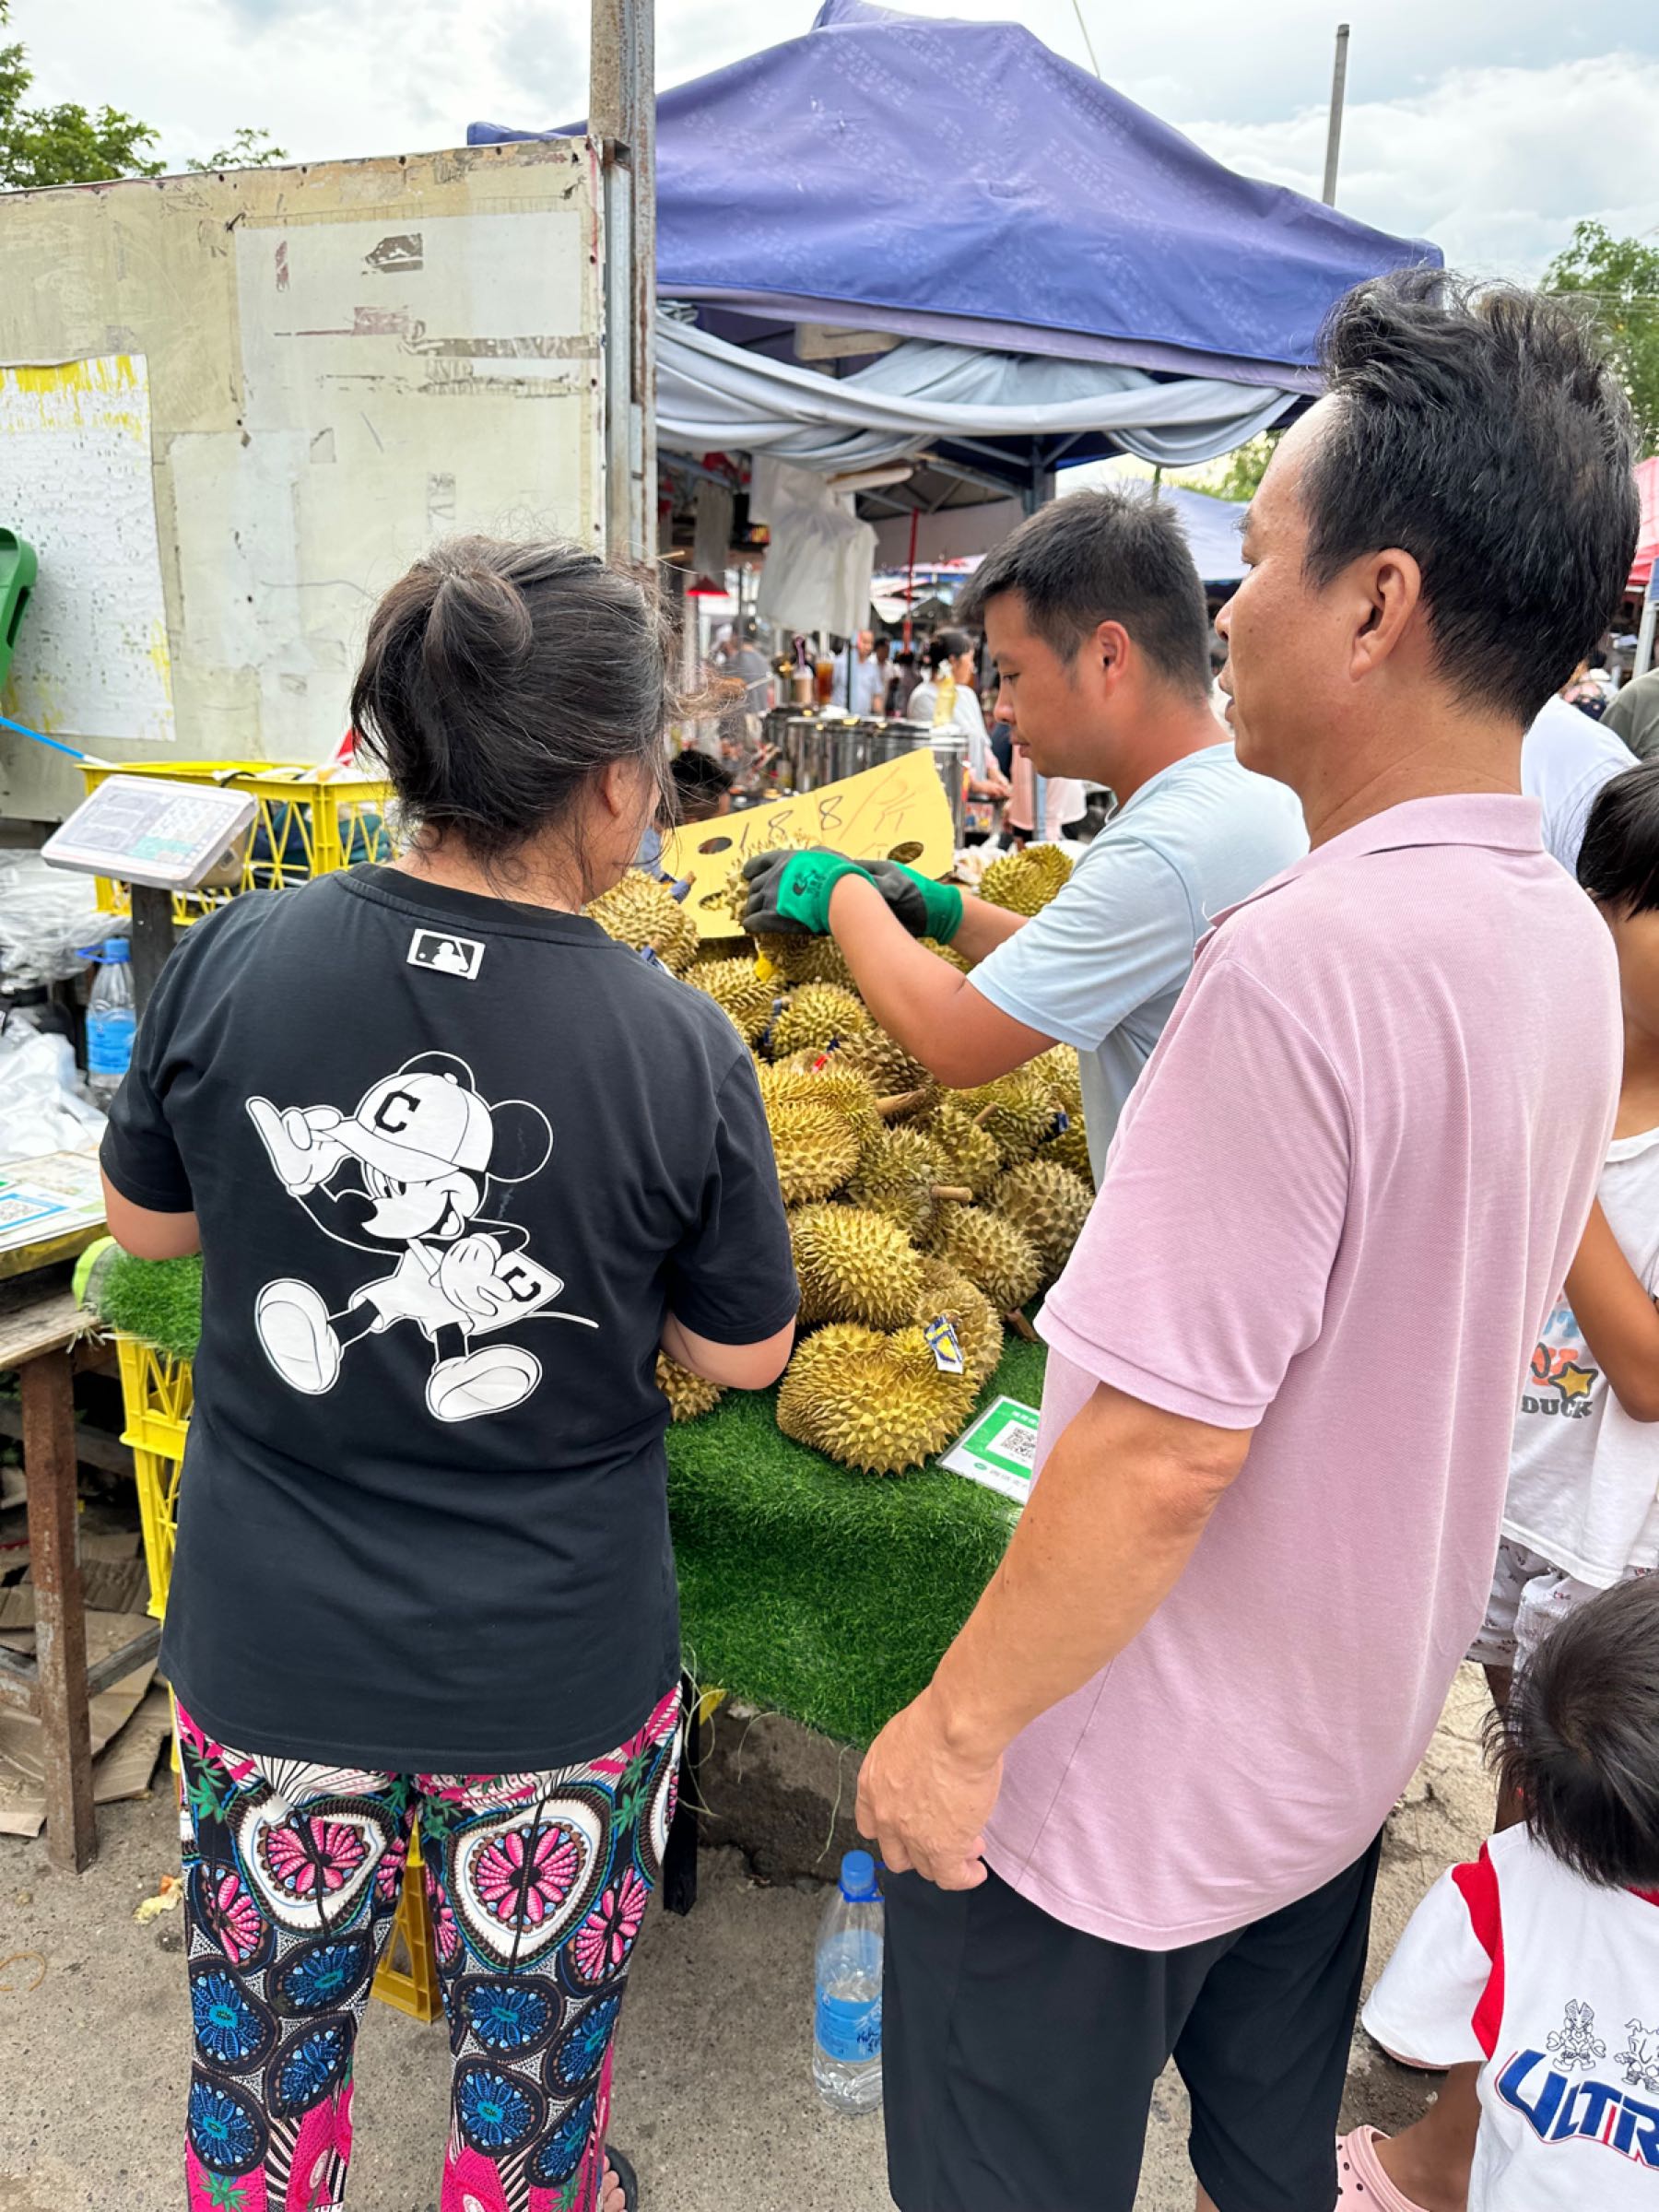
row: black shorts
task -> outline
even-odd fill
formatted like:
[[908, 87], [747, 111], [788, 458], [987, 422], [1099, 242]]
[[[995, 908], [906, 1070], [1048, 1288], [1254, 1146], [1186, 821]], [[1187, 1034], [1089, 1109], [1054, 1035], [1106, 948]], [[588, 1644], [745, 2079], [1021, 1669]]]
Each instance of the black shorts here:
[[1144, 1952], [1074, 1930], [1022, 1898], [994, 1875], [971, 1892], [943, 1892], [912, 1875], [888, 1877], [883, 2069], [889, 2185], [900, 2212], [1133, 2212], [1153, 2084], [1171, 2055], [1191, 2096], [1191, 2164], [1220, 2212], [1332, 2212], [1337, 2194], [1335, 2140], [1367, 1948], [1381, 1838], [1354, 1865], [1310, 1896], [1241, 1931], [1169, 1952]]

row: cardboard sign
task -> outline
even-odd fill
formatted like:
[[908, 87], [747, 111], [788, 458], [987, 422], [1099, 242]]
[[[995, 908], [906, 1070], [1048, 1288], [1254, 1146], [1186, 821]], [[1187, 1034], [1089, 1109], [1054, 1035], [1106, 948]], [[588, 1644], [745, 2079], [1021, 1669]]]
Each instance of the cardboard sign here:
[[887, 763], [798, 796], [684, 827], [665, 841], [660, 865], [677, 879], [692, 879], [687, 903], [701, 935], [714, 937], [743, 934], [724, 896], [733, 871], [750, 856], [801, 838], [854, 859], [894, 858], [934, 877], [944, 877], [954, 864], [954, 846], [949, 806], [927, 746]]

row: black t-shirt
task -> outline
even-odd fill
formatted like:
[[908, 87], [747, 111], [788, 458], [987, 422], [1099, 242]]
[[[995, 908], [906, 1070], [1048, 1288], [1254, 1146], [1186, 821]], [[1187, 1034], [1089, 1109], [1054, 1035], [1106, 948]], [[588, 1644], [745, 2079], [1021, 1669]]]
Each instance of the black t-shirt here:
[[721, 1009], [578, 917], [450, 890], [373, 866], [238, 900], [194, 927], [172, 956], [146, 1014], [101, 1154], [112, 1182], [138, 1206], [198, 1214], [205, 1258], [204, 1318], [162, 1664], [188, 1711], [218, 1739], [247, 1750], [394, 1771], [490, 1771], [558, 1767], [608, 1751], [641, 1725], [678, 1672], [677, 1609], [665, 1498], [665, 1407], [653, 1369], [665, 1312], [715, 1342], [758, 1342], [785, 1325], [797, 1302], [786, 1227], [753, 1066]]

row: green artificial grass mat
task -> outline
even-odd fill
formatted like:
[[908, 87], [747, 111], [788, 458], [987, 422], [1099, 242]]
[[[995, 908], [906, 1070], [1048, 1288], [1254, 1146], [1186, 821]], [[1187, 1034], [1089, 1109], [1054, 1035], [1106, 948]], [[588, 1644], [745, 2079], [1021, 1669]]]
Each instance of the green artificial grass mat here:
[[[890, 1478], [851, 1471], [782, 1435], [775, 1424], [775, 1393], [730, 1393], [709, 1416], [668, 1430], [669, 1501], [681, 1593], [685, 1659], [699, 1682], [861, 1747], [922, 1689], [1000, 1560], [1014, 1523], [1014, 1507], [998, 1494], [935, 1468]], [[117, 1252], [96, 1270], [88, 1292], [101, 1320], [182, 1359], [194, 1356], [200, 1330], [201, 1261], [143, 1263]], [[1034, 1406], [1041, 1403], [1045, 1347], [1010, 1337], [1000, 1367], [979, 1403], [1003, 1394]]]

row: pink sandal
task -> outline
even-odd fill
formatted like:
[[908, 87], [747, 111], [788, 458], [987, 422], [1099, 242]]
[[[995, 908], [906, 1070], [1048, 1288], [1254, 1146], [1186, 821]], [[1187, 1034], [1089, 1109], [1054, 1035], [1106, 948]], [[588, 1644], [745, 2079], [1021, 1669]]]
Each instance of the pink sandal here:
[[1390, 2181], [1376, 2155], [1374, 2145], [1381, 2138], [1376, 2128], [1362, 2124], [1337, 2140], [1338, 2183], [1338, 2212], [1422, 2212]]

